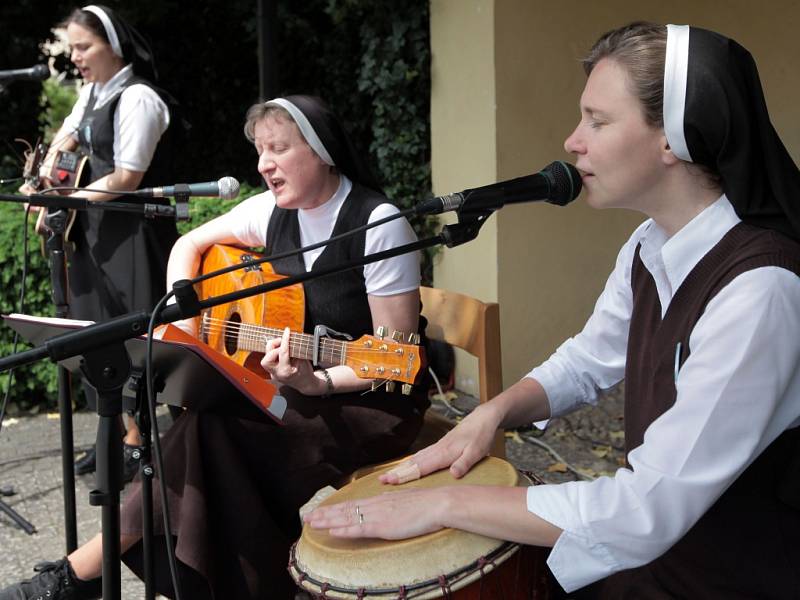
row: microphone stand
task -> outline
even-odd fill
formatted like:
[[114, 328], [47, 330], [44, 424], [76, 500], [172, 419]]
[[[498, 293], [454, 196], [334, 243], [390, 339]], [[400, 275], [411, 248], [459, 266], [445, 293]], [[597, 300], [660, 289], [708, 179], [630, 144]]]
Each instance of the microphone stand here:
[[[90, 493], [90, 504], [102, 506], [102, 532], [103, 550], [102, 577], [103, 599], [118, 600], [121, 594], [120, 555], [120, 505], [122, 442], [119, 420], [122, 408], [122, 386], [130, 377], [131, 362], [124, 345], [125, 340], [143, 335], [152, 315], [143, 310], [118, 317], [48, 339], [41, 346], [0, 359], [0, 372], [48, 358], [55, 362], [82, 355], [81, 369], [87, 380], [98, 390], [98, 412], [100, 419], [97, 436], [97, 490]], [[247, 297], [272, 291], [309, 280], [342, 272], [371, 263], [440, 244], [453, 247], [474, 239], [491, 211], [487, 210], [463, 215], [459, 212], [459, 223], [445, 226], [439, 235], [359, 258], [343, 264], [284, 278], [235, 292], [203, 300], [198, 299], [190, 280], [179, 280], [173, 286], [177, 302], [151, 318], [155, 323], [162, 324], [199, 315], [201, 310]], [[143, 531], [143, 537], [153, 533]]]
[[[71, 379], [69, 370], [61, 364], [57, 366], [57, 376], [58, 402], [60, 423], [62, 470], [62, 481], [65, 523], [66, 553], [69, 554], [77, 548], [76, 498], [74, 464], [74, 448]], [[69, 314], [67, 264], [64, 246], [64, 239], [68, 218], [67, 210], [61, 209], [47, 209], [45, 223], [50, 232], [45, 244], [48, 253], [51, 281], [52, 300], [55, 308], [55, 317], [67, 318]]]
[[[49, 232], [45, 245], [48, 255], [51, 280], [51, 294], [56, 317], [67, 318], [69, 314], [67, 264], [64, 240], [69, 217], [69, 210], [118, 210], [143, 214], [146, 218], [171, 217], [178, 219], [188, 219], [188, 194], [181, 194], [176, 197], [176, 206], [149, 203], [129, 204], [118, 202], [91, 202], [86, 199], [38, 194], [27, 196], [0, 194], [0, 200], [39, 206], [46, 210], [45, 223]], [[58, 403], [60, 423], [66, 553], [69, 554], [78, 548], [74, 462], [74, 441], [70, 371], [62, 365], [57, 366]], [[108, 444], [106, 437], [112, 434], [114, 428], [104, 421], [104, 416], [109, 410], [116, 411], [116, 404], [109, 400], [101, 410], [99, 399], [97, 411], [101, 418], [98, 428], [98, 443]], [[101, 484], [100, 461], [98, 457], [98, 487], [104, 494], [118, 486], [115, 504], [119, 504], [119, 492], [122, 488], [121, 473], [116, 473], [117, 477]], [[35, 528], [20, 516], [9, 513], [12, 519], [29, 534], [35, 533]], [[114, 447], [106, 457], [111, 459], [104, 468], [121, 462], [121, 444], [118, 452]], [[90, 503], [94, 505], [106, 503], [105, 497], [92, 491], [90, 495]], [[142, 480], [152, 479], [152, 466], [148, 475], [143, 473]], [[145, 420], [144, 425], [149, 431], [149, 421]], [[122, 415], [121, 404], [116, 414]], [[145, 471], [143, 460], [140, 468]], [[152, 522], [152, 503], [150, 513]], [[1, 503], [0, 508], [6, 512]]]

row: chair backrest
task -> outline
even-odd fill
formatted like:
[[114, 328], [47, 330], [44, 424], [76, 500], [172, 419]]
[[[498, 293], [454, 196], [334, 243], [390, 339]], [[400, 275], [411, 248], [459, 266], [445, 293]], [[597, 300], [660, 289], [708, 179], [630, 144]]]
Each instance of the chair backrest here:
[[[497, 303], [481, 301], [466, 295], [437, 288], [421, 287], [422, 313], [428, 322], [426, 333], [429, 338], [445, 342], [466, 352], [478, 359], [479, 397], [480, 402], [486, 402], [502, 391], [502, 377], [499, 308]], [[492, 450], [492, 456], [505, 457], [503, 432], [498, 432]]]

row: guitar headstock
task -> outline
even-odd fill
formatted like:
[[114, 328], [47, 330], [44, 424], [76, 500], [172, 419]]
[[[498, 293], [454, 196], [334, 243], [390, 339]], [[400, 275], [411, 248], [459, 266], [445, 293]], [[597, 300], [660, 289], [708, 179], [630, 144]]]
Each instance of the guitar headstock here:
[[406, 336], [401, 332], [395, 331], [390, 338], [385, 338], [385, 328], [379, 327], [375, 336], [366, 335], [353, 342], [348, 342], [344, 362], [361, 378], [374, 379], [377, 386], [385, 383], [387, 391], [393, 391], [395, 382], [403, 383], [402, 390], [404, 394], [410, 394], [412, 385], [417, 379], [424, 364], [423, 350], [419, 345], [420, 335], [415, 333], [409, 334], [405, 344], [403, 340]]
[[48, 149], [47, 145], [38, 140], [34, 146], [25, 140], [18, 139], [18, 141], [26, 145], [27, 149], [24, 151], [25, 163], [22, 176], [26, 183], [32, 188], [37, 190], [41, 188], [42, 184], [40, 173], [40, 168], [45, 158]]

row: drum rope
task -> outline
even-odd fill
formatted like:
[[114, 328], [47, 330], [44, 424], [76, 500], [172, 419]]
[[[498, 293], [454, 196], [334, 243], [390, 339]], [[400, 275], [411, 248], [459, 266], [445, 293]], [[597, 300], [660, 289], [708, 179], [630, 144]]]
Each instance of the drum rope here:
[[[299, 587], [318, 594], [318, 600], [335, 600], [327, 595], [327, 592], [357, 594], [359, 599], [375, 596], [397, 593], [398, 600], [409, 600], [429, 591], [432, 585], [441, 587], [443, 577], [446, 583], [447, 593], [446, 598], [452, 598], [452, 586], [478, 570], [481, 574], [479, 586], [482, 588], [486, 570], [490, 571], [498, 567], [496, 560], [505, 555], [514, 544], [506, 542], [491, 552], [488, 559], [483, 556], [449, 574], [436, 576], [436, 578], [394, 588], [364, 588], [344, 587], [321, 581], [309, 573], [303, 570], [297, 559], [297, 541], [291, 546], [289, 565], [289, 570]], [[314, 591], [313, 587], [319, 588], [319, 592]]]
[[439, 575], [439, 583], [443, 598], [447, 599], [451, 599], [451, 592], [449, 584], [445, 575]]

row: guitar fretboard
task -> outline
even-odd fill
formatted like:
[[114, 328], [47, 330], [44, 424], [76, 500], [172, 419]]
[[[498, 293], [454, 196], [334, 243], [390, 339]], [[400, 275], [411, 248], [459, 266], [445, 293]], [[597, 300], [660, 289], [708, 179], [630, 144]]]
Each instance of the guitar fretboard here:
[[[267, 341], [282, 337], [283, 333], [282, 329], [243, 323], [239, 322], [214, 319], [207, 315], [202, 319], [201, 333], [205, 335], [215, 331], [223, 331], [227, 347], [229, 342], [235, 342], [236, 349], [254, 352], [264, 352]], [[318, 359], [320, 364], [325, 367], [345, 364], [347, 346], [348, 342], [322, 337], [319, 341]], [[314, 356], [314, 337], [310, 334], [291, 332], [289, 338], [289, 351], [291, 357], [308, 360], [312, 360]]]

